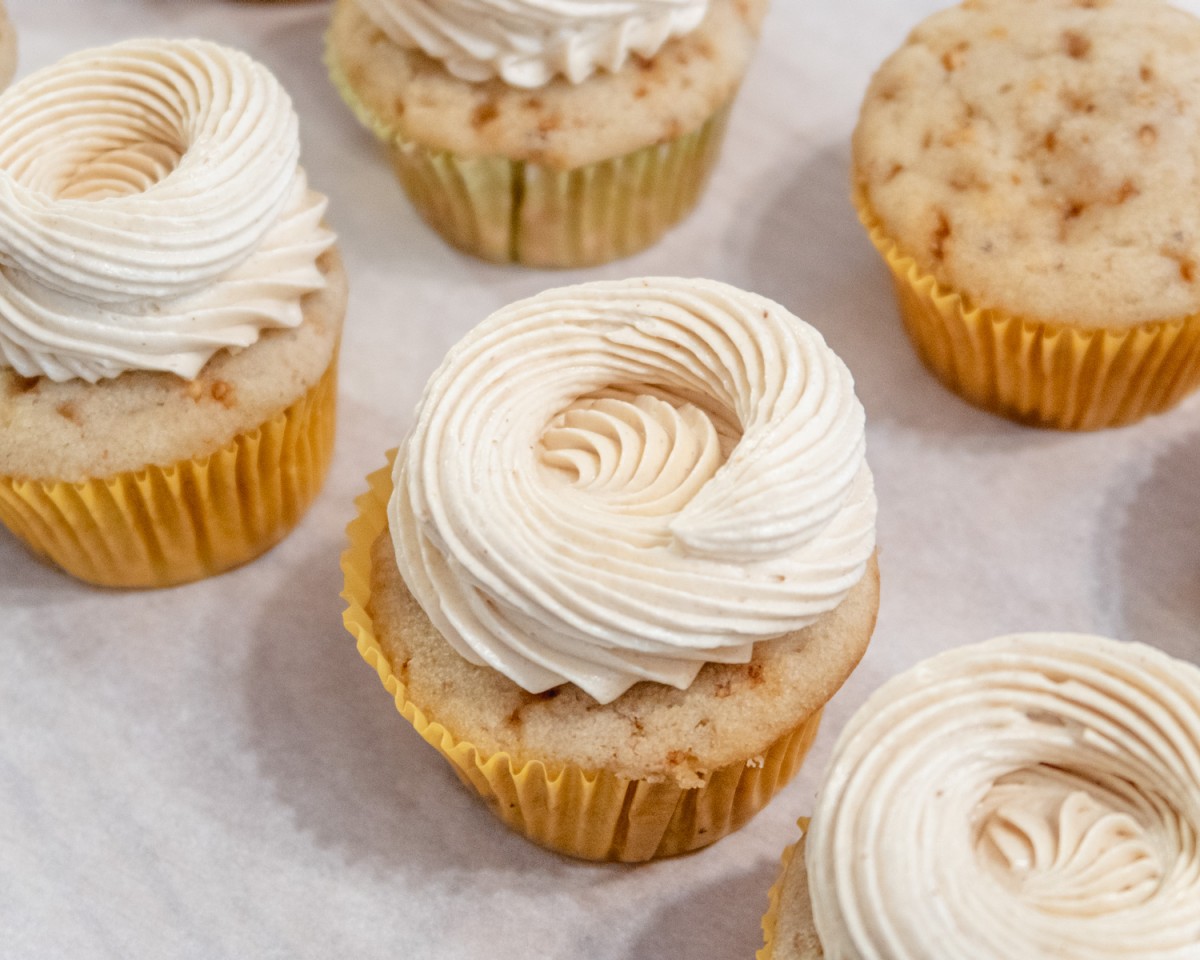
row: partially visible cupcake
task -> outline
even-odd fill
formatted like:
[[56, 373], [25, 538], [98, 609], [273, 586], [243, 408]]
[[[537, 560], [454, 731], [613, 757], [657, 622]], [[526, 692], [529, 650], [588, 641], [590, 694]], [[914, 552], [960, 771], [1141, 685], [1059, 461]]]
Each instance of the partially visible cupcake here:
[[17, 52], [16, 33], [14, 27], [7, 14], [3, 0], [0, 0], [0, 89], [4, 88], [11, 80], [15, 72], [17, 64]]
[[589, 284], [550, 291], [495, 312], [452, 350], [425, 390], [414, 429], [390, 467], [372, 476], [345, 556], [347, 625], [404, 715], [509, 826], [551, 849], [584, 858], [639, 861], [703, 847], [742, 825], [793, 775], [814, 737], [822, 708], [861, 659], [871, 635], [878, 605], [878, 573], [874, 558], [875, 495], [864, 455], [864, 419], [849, 373], [816, 331], [773, 302], [722, 284], [699, 280], [649, 279]]
[[138, 40], [73, 55], [11, 87], [0, 99], [0, 520], [32, 548], [79, 578], [110, 586], [161, 586], [211, 575], [253, 558], [294, 526], [321, 486], [332, 451], [337, 350], [345, 307], [345, 277], [330, 233], [322, 224], [326, 200], [309, 189], [299, 162], [298, 122], [286, 92], [267, 70], [240, 52], [201, 41]]
[[1167, 4], [1142, 0], [975, 0], [929, 17], [879, 70], [869, 86], [853, 142], [854, 190], [860, 215], [893, 274], [906, 326], [923, 360], [945, 384], [975, 404], [1020, 421], [1059, 428], [1091, 429], [1128, 423], [1172, 406], [1200, 384], [1200, 185], [1200, 20]]
[[1038, 958], [1179, 958], [1200, 956], [1200, 668], [1149, 647], [1082, 635], [1033, 634], [1004, 637], [941, 654], [884, 684], [852, 719], [836, 744], [805, 839], [788, 857], [763, 926], [768, 938], [759, 960], [932, 960]]
[[356, 113], [389, 146], [399, 179], [421, 216], [454, 246], [486, 259], [558, 267], [593, 264], [625, 256], [650, 245], [693, 207], [715, 162], [732, 102], [754, 48], [767, 0], [516, 0], [445, 0], [337, 0], [327, 41], [327, 59], [334, 83]]

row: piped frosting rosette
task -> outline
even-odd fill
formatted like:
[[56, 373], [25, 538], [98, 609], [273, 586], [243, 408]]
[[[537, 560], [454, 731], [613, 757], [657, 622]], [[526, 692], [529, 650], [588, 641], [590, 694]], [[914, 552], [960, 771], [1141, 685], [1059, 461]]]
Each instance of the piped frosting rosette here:
[[299, 326], [302, 294], [324, 286], [315, 261], [334, 239], [320, 224], [327, 201], [309, 190], [300, 166], [297, 120], [286, 92], [268, 70], [240, 52], [203, 41], [138, 40], [76, 54], [30, 76], [0, 97], [0, 360], [23, 375], [95, 381], [131, 370], [169, 371], [191, 379], [217, 350], [254, 344], [263, 329]]
[[442, 62], [449, 72], [468, 81], [482, 81], [497, 77], [515, 87], [539, 87], [558, 75], [578, 84], [599, 69], [618, 71], [632, 55], [651, 57], [670, 39], [696, 29], [706, 13], [709, 0], [357, 0], [369, 17], [398, 45], [417, 49]]
[[601, 702], [610, 702], [640, 679], [687, 687], [705, 662], [746, 662], [755, 643], [802, 628], [837, 606], [862, 575], [874, 548], [875, 495], [865, 457], [864, 416], [849, 372], [814, 329], [768, 299], [705, 280], [643, 279], [558, 288], [509, 306], [492, 315], [455, 347], [427, 386], [412, 432], [397, 459], [389, 519], [401, 574], [442, 636], [470, 661], [489, 665], [533, 693], [570, 681]]
[[856, 715], [838, 740], [807, 838], [807, 869], [816, 927], [828, 960], [936, 958], [1179, 958], [1200, 957], [1200, 669], [1147, 647], [1087, 636], [1046, 634], [1004, 637], [937, 656], [883, 686]]

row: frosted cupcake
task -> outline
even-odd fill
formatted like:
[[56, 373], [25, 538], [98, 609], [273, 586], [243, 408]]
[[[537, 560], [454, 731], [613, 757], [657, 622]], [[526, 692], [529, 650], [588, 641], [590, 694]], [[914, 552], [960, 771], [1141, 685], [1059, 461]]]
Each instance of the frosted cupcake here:
[[15, 72], [17, 64], [17, 49], [15, 29], [8, 17], [3, 0], [0, 0], [0, 89], [4, 88], [11, 80]]
[[160, 586], [210, 575], [249, 560], [276, 542], [295, 524], [321, 485], [332, 450], [337, 348], [345, 304], [345, 276], [322, 221], [326, 200], [309, 189], [299, 159], [297, 120], [286, 92], [268, 71], [241, 53], [206, 42], [142, 40], [76, 54], [22, 81], [0, 97], [0, 520], [33, 549], [84, 580], [113, 586]]
[[763, 960], [847, 960], [1078, 958], [1194, 957], [1200, 949], [1200, 668], [1145, 646], [1086, 636], [1045, 634], [1004, 637], [939, 655], [886, 683], [859, 711], [838, 739], [805, 840], [790, 856], [767, 919]]
[[651, 244], [693, 207], [715, 162], [729, 111], [754, 47], [766, 0], [517, 0], [445, 0], [337, 0], [328, 37], [327, 58], [334, 82], [358, 116], [389, 145], [398, 176], [421, 216], [450, 243], [482, 258], [541, 266], [581, 266], [623, 257]]
[[1200, 150], [1193, 132], [1200, 119], [1200, 20], [1165, 4], [1131, 0], [1084, 4], [1068, 0], [979, 0], [933, 15], [874, 75], [853, 142], [855, 190], [860, 214], [893, 273], [906, 326], [924, 361], [946, 385], [977, 405], [1020, 421], [1061, 428], [1088, 429], [1124, 424], [1172, 406], [1200, 383]]
[[428, 385], [413, 430], [390, 468], [373, 475], [345, 556], [347, 624], [404, 715], [508, 825], [547, 847], [584, 858], [636, 861], [700, 848], [742, 825], [793, 775], [813, 739], [822, 708], [862, 657], [875, 622], [879, 588], [874, 556], [875, 496], [864, 454], [864, 420], [849, 373], [816, 332], [772, 301], [708, 280], [649, 279], [589, 284], [549, 291], [494, 313], [454, 348]]

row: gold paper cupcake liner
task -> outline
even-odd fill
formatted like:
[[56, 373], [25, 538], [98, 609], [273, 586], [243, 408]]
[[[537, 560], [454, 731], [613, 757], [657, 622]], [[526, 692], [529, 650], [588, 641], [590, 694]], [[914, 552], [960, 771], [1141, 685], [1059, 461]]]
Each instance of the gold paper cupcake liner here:
[[329, 47], [326, 61], [334, 85], [360, 121], [388, 145], [396, 174], [419, 215], [452, 246], [483, 259], [542, 267], [582, 267], [627, 257], [653, 244], [696, 205], [718, 158], [733, 101], [714, 112], [698, 129], [661, 144], [650, 145], [624, 155], [567, 170], [499, 156], [467, 156], [430, 148], [405, 139], [373, 115], [354, 91]]
[[5, 89], [14, 76], [18, 63], [18, 57], [16, 33], [11, 22], [6, 16], [2, 0], [0, 0], [0, 90]]
[[421, 217], [453, 246], [483, 259], [542, 267], [582, 267], [626, 257], [653, 244], [695, 206], [719, 154], [730, 109], [726, 105], [697, 130], [664, 144], [649, 146], [625, 155], [567, 170], [499, 157], [465, 157], [398, 140], [391, 147], [393, 164], [402, 185]]
[[[755, 960], [774, 960], [776, 939], [784, 880], [794, 857], [802, 842], [798, 840], [786, 848], [781, 857], [778, 874], [768, 893], [768, 908], [761, 921], [764, 940], [764, 945], [756, 952]], [[810, 818], [801, 818], [798, 822], [802, 836], [807, 830]]]
[[108, 587], [163, 587], [200, 579], [239, 566], [266, 551], [292, 529], [320, 491], [332, 456], [336, 408], [337, 354], [324, 375], [302, 398], [255, 429], [239, 435], [211, 455], [75, 483], [0, 477], [0, 521], [37, 553], [81, 580]]
[[860, 219], [891, 272], [905, 326], [922, 360], [943, 384], [976, 406], [1020, 422], [1061, 429], [1090, 430], [1127, 424], [1170, 408], [1200, 386], [1200, 315], [1121, 328], [1091, 328], [1026, 319], [995, 309], [974, 307], [966, 297], [943, 286], [888, 236], [860, 186], [855, 186], [853, 198]]
[[520, 764], [504, 751], [489, 755], [440, 724], [431, 715], [435, 705], [414, 704], [377, 640], [371, 613], [371, 546], [387, 525], [386, 510], [392, 487], [390, 466], [370, 475], [368, 491], [357, 499], [358, 517], [348, 526], [350, 544], [342, 557], [346, 628], [356, 639], [359, 653], [376, 672], [402, 716], [449, 762], [462, 782], [476, 791], [503, 822], [532, 841], [557, 852], [584, 859], [637, 862], [684, 853], [704, 847], [744, 825], [795, 774], [815, 737], [822, 711], [818, 711], [751, 761], [732, 764], [714, 771], [705, 787], [683, 789], [674, 784], [627, 779], [606, 771], [590, 771], [574, 766], [554, 768], [535, 760]]

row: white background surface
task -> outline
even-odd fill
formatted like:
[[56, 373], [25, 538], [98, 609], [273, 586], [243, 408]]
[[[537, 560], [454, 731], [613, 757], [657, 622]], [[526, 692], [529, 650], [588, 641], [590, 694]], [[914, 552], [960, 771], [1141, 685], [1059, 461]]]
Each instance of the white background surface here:
[[[356, 125], [327, 83], [319, 58], [326, 3], [244, 5], [216, 0], [8, 0], [21, 37], [21, 76], [73, 50], [139, 35], [198, 35], [241, 46], [273, 68], [294, 94], [311, 183], [330, 195], [353, 290], [344, 343], [338, 450], [327, 488], [294, 536], [255, 564], [208, 582], [156, 593], [114, 593], [85, 587], [36, 562], [0, 530], [0, 956], [8, 958], [623, 958], [749, 959], [761, 942], [759, 924], [781, 849], [793, 840], [836, 732], [867, 693], [894, 672], [940, 649], [1018, 629], [1085, 630], [1153, 643], [1180, 657], [1200, 658], [1200, 397], [1149, 423], [1089, 436], [1024, 429], [970, 408], [940, 387], [920, 366], [902, 333], [883, 267], [856, 222], [847, 197], [848, 138], [869, 73], [937, 1], [776, 2], [735, 113], [726, 150], [709, 192], [689, 221], [644, 255], [586, 272], [548, 273], [487, 265], [453, 252], [415, 218], [372, 139]], [[869, 656], [828, 710], [821, 737], [803, 772], [742, 832], [695, 856], [633, 868], [576, 863], [542, 851], [504, 829], [403, 722], [342, 628], [338, 555], [364, 477], [402, 437], [424, 381], [449, 345], [494, 308], [557, 283], [648, 274], [706, 275], [776, 298], [821, 329], [854, 371], [869, 420], [869, 454], [879, 489], [883, 603]]]

